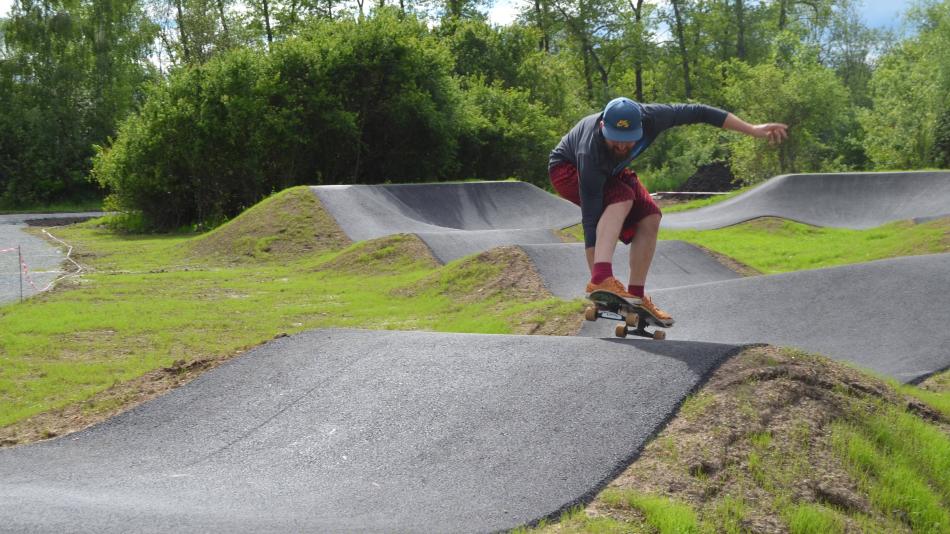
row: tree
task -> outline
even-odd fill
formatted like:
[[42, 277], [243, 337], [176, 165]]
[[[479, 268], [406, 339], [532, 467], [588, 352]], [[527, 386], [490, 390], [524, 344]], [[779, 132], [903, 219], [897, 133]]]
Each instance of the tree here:
[[754, 183], [780, 173], [834, 171], [846, 169], [846, 163], [840, 158], [849, 132], [855, 130], [856, 118], [851, 108], [847, 89], [830, 69], [820, 64], [813, 48], [800, 44], [789, 64], [785, 65], [763, 63], [752, 67], [736, 59], [727, 65], [728, 81], [725, 91], [729, 107], [737, 114], [752, 122], [774, 121], [789, 124], [789, 139], [777, 147], [769, 147], [760, 140], [743, 136], [732, 141], [729, 146], [731, 167], [738, 178], [746, 183]]
[[3, 121], [16, 124], [4, 137], [5, 167], [14, 171], [3, 179], [0, 201], [9, 204], [43, 203], [66, 197], [87, 195], [95, 191], [85, 179], [94, 142], [100, 142], [113, 133], [115, 123], [135, 106], [140, 86], [151, 74], [147, 61], [147, 50], [156, 30], [155, 25], [147, 21], [139, 5], [131, 1], [90, 0], [86, 2], [53, 0], [18, 0], [2, 25], [4, 57], [0, 75], [5, 78], [7, 106], [0, 108]]
[[239, 49], [216, 56], [202, 65], [174, 71], [166, 82], [152, 88], [141, 111], [124, 122], [113, 145], [99, 148], [92, 171], [97, 181], [113, 191], [112, 202], [117, 209], [142, 215], [147, 227], [166, 230], [188, 224], [215, 222], [231, 216], [275, 190], [298, 184], [327, 183], [375, 183], [437, 180], [454, 177], [459, 167], [456, 155], [463, 123], [461, 95], [451, 73], [453, 64], [448, 50], [431, 36], [424, 24], [386, 7], [362, 21], [320, 22], [299, 37], [275, 42], [269, 55], [254, 49]]
[[692, 86], [690, 76], [690, 60], [687, 48], [686, 38], [685, 21], [685, 6], [683, 0], [670, 0], [673, 17], [673, 30], [675, 34], [683, 72], [685, 98], [689, 100], [692, 96]]
[[950, 106], [939, 115], [935, 131], [935, 139], [932, 157], [937, 167], [946, 169], [950, 169]]
[[932, 166], [938, 163], [934, 159], [938, 115], [950, 106], [950, 61], [946, 53], [950, 46], [950, 1], [945, 0], [916, 13], [921, 30], [917, 36], [903, 42], [881, 58], [869, 82], [869, 93], [873, 108], [860, 113], [860, 122], [864, 129], [864, 148], [874, 165], [883, 169], [909, 169]]
[[[588, 100], [592, 102], [606, 102], [611, 95], [610, 84], [610, 76], [612, 68], [623, 52], [624, 46], [618, 37], [622, 29], [619, 18], [613, 15], [619, 11], [616, 1], [596, 2], [592, 0], [556, 0], [554, 5], [582, 63], [583, 78], [586, 84]], [[594, 92], [594, 75], [599, 78], [599, 91]]]

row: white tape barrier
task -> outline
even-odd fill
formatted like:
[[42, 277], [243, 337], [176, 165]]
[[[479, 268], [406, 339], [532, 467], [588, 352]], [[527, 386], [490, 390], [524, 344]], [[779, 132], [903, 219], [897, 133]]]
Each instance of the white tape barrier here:
[[83, 266], [71, 258], [73, 247], [67, 243], [54, 236], [48, 232], [48, 228], [44, 228], [42, 232], [55, 241], [57, 241], [67, 249], [65, 260], [75, 265], [76, 271], [72, 273], [64, 275], [51, 282], [51, 285], [61, 280], [68, 278], [77, 277], [81, 275], [85, 270]]
[[[42, 289], [38, 288], [32, 278], [31, 272], [23, 256], [19, 254], [20, 273], [35, 292], [43, 292], [47, 291], [60, 281], [67, 278], [78, 276], [85, 270], [80, 264], [71, 258], [72, 246], [49, 233], [47, 227], [41, 231], [50, 238], [64, 246], [67, 250], [65, 260], [71, 263], [76, 267], [76, 271], [71, 273], [65, 274], [54, 279]], [[5, 253], [19, 252], [19, 248], [8, 248], [4, 249], [0, 249], [0, 254]], [[63, 273], [67, 271], [46, 271], [46, 273]]]

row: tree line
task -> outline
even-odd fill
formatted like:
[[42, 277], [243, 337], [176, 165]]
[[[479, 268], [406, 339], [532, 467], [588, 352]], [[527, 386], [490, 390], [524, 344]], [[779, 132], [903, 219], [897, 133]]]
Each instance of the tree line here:
[[516, 21], [503, 27], [488, 24], [481, 0], [249, 0], [17, 0], [0, 25], [0, 206], [11, 207], [110, 194], [110, 205], [140, 217], [144, 227], [165, 229], [224, 220], [273, 191], [295, 184], [406, 182], [514, 177], [544, 186], [548, 152], [574, 122], [620, 94], [645, 102], [695, 101], [722, 107], [752, 121], [778, 121], [790, 124], [790, 141], [776, 148], [705, 126], [671, 130], [635, 163], [636, 171], [655, 188], [675, 188], [704, 163], [725, 162], [740, 182], [753, 183], [778, 173], [950, 167], [950, 54], [950, 1], [921, 0], [907, 15], [912, 32], [903, 37], [864, 26], [856, 0], [673, 0], [660, 4], [638, 0], [521, 0]]

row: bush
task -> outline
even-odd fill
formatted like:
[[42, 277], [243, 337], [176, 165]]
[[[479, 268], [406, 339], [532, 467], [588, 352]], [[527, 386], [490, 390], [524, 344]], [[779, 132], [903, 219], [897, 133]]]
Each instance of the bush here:
[[933, 160], [938, 167], [943, 168], [950, 169], [950, 108], [947, 108], [939, 117], [937, 121], [933, 151]]
[[450, 176], [455, 169], [461, 98], [451, 72], [451, 57], [429, 34], [422, 22], [400, 19], [386, 9], [364, 22], [319, 23], [302, 37], [275, 44], [270, 55], [241, 49], [218, 56], [202, 66], [182, 69], [172, 74], [166, 82], [152, 87], [141, 111], [124, 122], [112, 147], [98, 147], [93, 170], [94, 179], [111, 190], [111, 206], [126, 212], [140, 212], [147, 227], [163, 231], [194, 223], [213, 223], [231, 217], [274, 191], [298, 184], [436, 180]]
[[546, 115], [543, 105], [532, 101], [526, 91], [517, 89], [505, 89], [498, 84], [486, 85], [481, 79], [467, 80], [465, 92], [467, 127], [460, 146], [459, 157], [464, 166], [462, 170], [463, 175], [493, 180], [515, 177], [543, 187], [548, 183], [547, 172], [548, 155], [562, 135], [559, 119]]
[[761, 64], [753, 67], [735, 59], [724, 66], [729, 74], [725, 93], [731, 109], [739, 116], [750, 122], [782, 122], [789, 126], [789, 139], [777, 147], [771, 147], [762, 140], [745, 136], [734, 136], [729, 145], [730, 165], [738, 179], [747, 184], [756, 183], [777, 174], [796, 172], [830, 172], [847, 170], [848, 164], [840, 154], [851, 151], [853, 147], [847, 144], [847, 134], [855, 129], [857, 119], [850, 105], [849, 92], [832, 70], [820, 64], [812, 51], [804, 47], [785, 64]]

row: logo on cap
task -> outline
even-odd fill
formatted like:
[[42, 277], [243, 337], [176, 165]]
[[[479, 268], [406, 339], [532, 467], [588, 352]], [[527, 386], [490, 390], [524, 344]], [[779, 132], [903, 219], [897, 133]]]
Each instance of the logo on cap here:
[[624, 119], [621, 119], [623, 120], [619, 120], [616, 124], [616, 127], [625, 129], [630, 127], [630, 125], [628, 121]]

